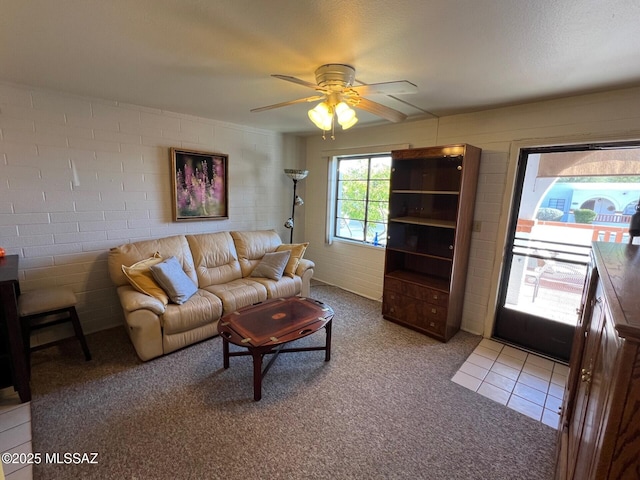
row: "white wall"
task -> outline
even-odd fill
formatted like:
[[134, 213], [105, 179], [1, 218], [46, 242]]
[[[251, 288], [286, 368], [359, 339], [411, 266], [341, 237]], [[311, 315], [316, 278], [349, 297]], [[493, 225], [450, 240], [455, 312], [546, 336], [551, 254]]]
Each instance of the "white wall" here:
[[469, 269], [462, 322], [462, 329], [479, 334], [490, 334], [501, 259], [517, 156], [517, 147], [611, 139], [627, 139], [640, 138], [640, 89], [635, 88], [568, 98], [421, 121], [364, 128], [336, 132], [336, 141], [322, 140], [320, 134], [307, 138], [307, 164], [310, 174], [306, 181], [307, 192], [305, 233], [310, 245], [305, 255], [316, 262], [315, 278], [376, 299], [382, 296], [384, 253], [382, 249], [334, 242], [331, 246], [325, 243], [327, 175], [326, 151], [387, 144], [410, 143], [412, 147], [467, 143], [483, 148], [474, 220], [481, 222], [481, 232], [473, 232]]
[[[510, 151], [516, 146], [609, 139], [640, 138], [640, 89], [630, 89], [427, 120], [339, 131], [335, 141], [321, 139], [320, 133], [303, 138], [111, 101], [66, 95], [22, 86], [0, 83], [0, 245], [10, 254], [20, 254], [20, 279], [23, 290], [51, 284], [71, 286], [79, 297], [79, 312], [87, 332], [119, 324], [122, 315], [105, 266], [109, 247], [136, 240], [183, 233], [240, 229], [276, 228], [285, 242], [290, 233], [281, 226], [290, 214], [292, 183], [282, 172], [282, 168], [308, 168], [311, 174], [297, 186], [306, 203], [296, 211], [295, 241], [310, 241], [306, 256], [316, 262], [316, 278], [372, 298], [382, 298], [384, 250], [345, 243], [325, 244], [327, 181], [326, 151], [408, 143], [415, 147], [467, 142], [483, 149], [475, 216], [482, 224], [480, 232], [474, 232], [462, 325], [465, 330], [481, 334], [492, 313], [510, 197], [516, 155]], [[168, 147], [174, 146], [229, 154], [230, 220], [172, 223]], [[72, 187], [71, 159], [79, 169], [80, 187]]]
[[[283, 173], [283, 168], [300, 168], [303, 158], [300, 140], [261, 130], [111, 101], [65, 95], [22, 86], [0, 83], [0, 244], [8, 253], [20, 255], [20, 282], [23, 290], [50, 285], [70, 285], [79, 297], [78, 311], [85, 330], [89, 332], [119, 324], [122, 318], [115, 291], [108, 276], [106, 259], [109, 248], [125, 243], [154, 237], [200, 232], [275, 228], [286, 243], [290, 234], [282, 225], [290, 213], [292, 183]], [[229, 220], [172, 222], [169, 146], [229, 154]], [[72, 187], [72, 160], [77, 168], [80, 184]], [[285, 156], [292, 160], [287, 165]]]

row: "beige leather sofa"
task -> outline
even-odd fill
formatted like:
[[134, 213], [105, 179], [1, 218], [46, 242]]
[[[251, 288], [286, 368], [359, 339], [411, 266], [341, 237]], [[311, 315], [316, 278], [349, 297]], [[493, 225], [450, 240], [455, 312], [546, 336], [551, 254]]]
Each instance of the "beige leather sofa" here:
[[[301, 258], [293, 276], [284, 275], [278, 280], [249, 276], [265, 254], [279, 248], [287, 248], [274, 230], [225, 232], [191, 235], [180, 235], [126, 244], [110, 249], [108, 262], [111, 279], [116, 285], [128, 332], [139, 358], [144, 361], [163, 355], [216, 335], [218, 320], [224, 315], [242, 307], [271, 298], [297, 295], [308, 296], [314, 265], [312, 261]], [[186, 274], [198, 287], [197, 292], [183, 304], [165, 303], [155, 297], [144, 294], [133, 288], [121, 266], [129, 266], [158, 254], [165, 258], [175, 256]]]

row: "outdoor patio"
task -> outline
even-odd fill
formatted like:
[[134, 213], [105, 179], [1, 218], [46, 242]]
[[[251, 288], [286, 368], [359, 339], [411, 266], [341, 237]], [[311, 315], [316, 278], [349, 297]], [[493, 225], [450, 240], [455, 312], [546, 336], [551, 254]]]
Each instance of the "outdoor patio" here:
[[576, 325], [578, 318], [577, 310], [580, 306], [581, 297], [581, 293], [570, 292], [557, 287], [548, 288], [543, 286], [539, 288], [534, 302], [533, 299], [535, 286], [524, 283], [521, 287], [518, 304], [506, 304], [505, 307], [568, 324], [572, 325]]
[[572, 325], [577, 323], [586, 272], [587, 253], [592, 241], [600, 241], [620, 243], [629, 242], [628, 226], [569, 223], [518, 219], [517, 238], [523, 242], [514, 249], [514, 259], [519, 258], [523, 260], [522, 266], [512, 279], [518, 278], [521, 280], [509, 284], [508, 300], [504, 307]]

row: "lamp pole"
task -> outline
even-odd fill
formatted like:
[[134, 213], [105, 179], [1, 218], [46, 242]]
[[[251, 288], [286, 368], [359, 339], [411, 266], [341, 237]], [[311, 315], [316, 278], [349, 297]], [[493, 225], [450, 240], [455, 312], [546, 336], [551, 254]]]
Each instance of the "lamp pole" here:
[[292, 208], [291, 219], [293, 219], [294, 220], [293, 224], [291, 228], [290, 237], [290, 244], [293, 243], [293, 232], [295, 223], [294, 217], [295, 213], [296, 201], [296, 192], [298, 179], [293, 178], [293, 195]]
[[296, 195], [297, 187], [297, 182], [305, 178], [308, 174], [308, 170], [288, 169], [284, 169], [284, 172], [288, 177], [292, 179], [294, 187], [293, 192], [292, 208], [291, 217], [285, 222], [284, 227], [291, 229], [290, 236], [290, 243], [293, 243], [294, 215], [295, 217], [295, 207], [304, 204], [303, 200]]

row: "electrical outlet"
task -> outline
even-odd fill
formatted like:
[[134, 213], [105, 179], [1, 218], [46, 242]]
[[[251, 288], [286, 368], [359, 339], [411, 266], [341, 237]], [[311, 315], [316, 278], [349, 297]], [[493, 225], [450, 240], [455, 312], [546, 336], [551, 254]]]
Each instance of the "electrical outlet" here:
[[474, 219], [472, 229], [473, 232], [481, 232], [482, 221], [475, 221]]

